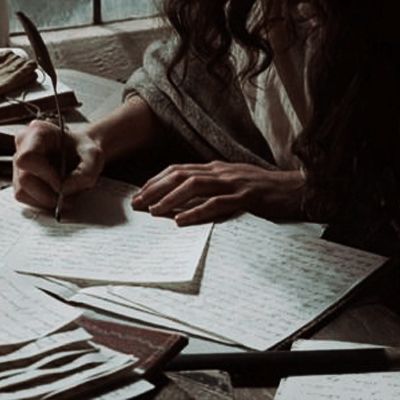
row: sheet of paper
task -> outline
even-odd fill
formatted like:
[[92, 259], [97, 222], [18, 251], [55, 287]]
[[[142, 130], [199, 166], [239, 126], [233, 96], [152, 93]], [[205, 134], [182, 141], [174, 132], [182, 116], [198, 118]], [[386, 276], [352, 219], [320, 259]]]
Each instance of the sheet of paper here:
[[5, 355], [0, 356], [0, 371], [12, 367], [16, 364], [20, 365], [24, 361], [31, 364], [36, 360], [42, 358], [44, 354], [51, 354], [62, 349], [65, 350], [85, 350], [88, 348], [87, 341], [93, 338], [83, 328], [78, 328], [68, 331], [57, 333], [37, 339], [37, 340], [22, 347], [17, 350]]
[[300, 235], [311, 237], [320, 238], [322, 235], [327, 225], [314, 223], [290, 222], [286, 222], [277, 224], [278, 229], [280, 234], [285, 234], [291, 237], [296, 237]]
[[133, 187], [104, 179], [95, 189], [82, 195], [70, 215], [66, 214], [63, 223], [57, 223], [52, 216], [40, 215], [31, 225], [29, 232], [18, 243], [6, 259], [7, 263], [20, 272], [57, 277], [91, 283], [176, 283], [192, 281], [199, 265], [211, 231], [212, 224], [179, 228], [173, 220], [153, 217], [147, 213], [133, 211], [130, 204]]
[[381, 266], [386, 258], [337, 245], [315, 238], [299, 237], [295, 239], [277, 235], [275, 225], [255, 217], [246, 215], [215, 226], [210, 243], [200, 293], [197, 297], [149, 288], [117, 287], [109, 289], [115, 294], [135, 304], [141, 305], [170, 318], [218, 335], [250, 348], [264, 350], [280, 342], [311, 322], [341, 298], [363, 279]]
[[108, 361], [108, 360], [104, 358], [100, 352], [90, 352], [92, 353], [80, 355], [71, 361], [60, 366], [36, 368], [28, 368], [15, 375], [0, 380], [0, 392], [13, 386], [22, 385], [22, 384], [27, 385], [36, 380], [47, 379], [54, 377], [53, 379], [59, 379], [59, 377], [66, 376], [75, 371], [77, 372], [81, 369], [96, 365], [100, 365]]
[[91, 349], [82, 349], [84, 350], [79, 350], [61, 351], [54, 354], [51, 354], [31, 363], [24, 367], [11, 369], [13, 367], [12, 362], [6, 365], [7, 370], [0, 372], [0, 384], [2, 384], [1, 380], [6, 378], [25, 373], [29, 371], [37, 370], [48, 365], [52, 363], [60, 363], [66, 359], [71, 359], [82, 355], [87, 354], [94, 351]]
[[11, 177], [6, 177], [0, 176], [0, 190], [2, 190], [9, 187], [11, 183]]
[[[400, 372], [385, 372], [383, 373], [372, 373], [337, 375], [311, 376], [301, 377], [292, 377], [282, 380], [275, 398], [275, 400], [318, 400], [322, 399], [339, 400], [398, 400], [400, 397]], [[374, 346], [362, 345], [351, 343], [327, 341], [300, 341], [295, 344], [293, 350], [314, 350], [345, 349], [362, 348]]]
[[[101, 346], [95, 345], [94, 347], [97, 351], [89, 354], [83, 355], [70, 362], [61, 365], [57, 365], [50, 369], [42, 368], [38, 370], [26, 370], [22, 374], [0, 381], [1, 389], [0, 400], [19, 400], [57, 398], [61, 393], [70, 392], [83, 385], [95, 390], [96, 384], [101, 382], [104, 378], [115, 376], [128, 376], [134, 365], [137, 360], [135, 357], [116, 352]], [[7, 393], [7, 388], [12, 384], [17, 386]], [[34, 379], [48, 377], [42, 381], [37, 381]], [[28, 384], [32, 382], [31, 386]]]
[[[37, 340], [17, 350], [0, 357], [0, 399], [16, 399], [57, 398], [60, 393], [72, 392], [78, 387], [86, 385], [95, 391], [97, 387], [97, 383], [101, 384], [103, 378], [115, 375], [116, 379], [121, 374], [125, 377], [131, 376], [134, 366], [138, 359], [131, 355], [123, 354], [91, 342], [91, 336], [82, 328], [77, 328], [70, 330], [53, 334]], [[140, 381], [129, 384], [125, 380], [121, 387], [116, 386], [116, 389], [107, 393], [105, 399], [124, 399], [130, 389], [132, 393], [141, 394], [153, 388], [153, 386], [145, 381]]]
[[[207, 339], [216, 341], [221, 343], [234, 345], [235, 343], [224, 338], [197, 328], [170, 319], [163, 316], [136, 306], [129, 302], [124, 302], [120, 297], [104, 292], [99, 294], [97, 290], [91, 290], [92, 295], [84, 292], [78, 293], [70, 299], [74, 302], [117, 315], [150, 324], [154, 326], [161, 327], [187, 333], [194, 336], [202, 337]], [[96, 292], [96, 296], [92, 294]], [[100, 289], [100, 287], [94, 289]]]
[[110, 292], [109, 288], [105, 286], [99, 286], [87, 288], [81, 288], [73, 283], [52, 278], [48, 278], [33, 276], [27, 276], [32, 285], [55, 295], [68, 302], [72, 302], [76, 306], [81, 306], [120, 316], [126, 319], [131, 319], [137, 321], [141, 321], [151, 325], [188, 333], [193, 336], [198, 336], [226, 344], [237, 344], [218, 336], [170, 319], [156, 313], [151, 312], [147, 309], [134, 304]]
[[2, 260], [9, 252], [21, 236], [28, 228], [37, 215], [37, 212], [24, 208], [14, 200], [13, 190], [9, 188], [0, 191], [0, 236], [1, 240], [0, 253], [0, 260]]
[[62, 281], [54, 278], [50, 278], [41, 276], [28, 275], [24, 275], [24, 279], [30, 284], [35, 287], [49, 293], [54, 295], [59, 298], [67, 302], [80, 290], [79, 286], [71, 282], [67, 281]]
[[0, 319], [0, 346], [5, 346], [19, 344], [33, 340], [53, 332], [75, 320], [82, 312], [73, 308], [58, 301], [25, 283], [24, 279], [14, 274], [2, 273], [0, 276], [0, 302], [1, 306]]

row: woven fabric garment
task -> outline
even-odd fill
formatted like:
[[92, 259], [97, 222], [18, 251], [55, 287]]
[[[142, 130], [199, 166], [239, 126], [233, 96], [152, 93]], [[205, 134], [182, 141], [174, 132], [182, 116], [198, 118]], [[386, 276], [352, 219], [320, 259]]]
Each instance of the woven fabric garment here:
[[36, 61], [22, 58], [9, 50], [0, 51], [0, 95], [4, 95], [17, 89], [22, 88], [37, 80], [37, 75], [35, 71], [37, 67]]

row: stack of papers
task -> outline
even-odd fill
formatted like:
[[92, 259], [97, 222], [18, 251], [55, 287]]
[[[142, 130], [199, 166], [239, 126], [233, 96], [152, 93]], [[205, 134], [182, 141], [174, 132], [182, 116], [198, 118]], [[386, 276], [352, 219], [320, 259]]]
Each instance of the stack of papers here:
[[[1, 306], [0, 321], [0, 400], [48, 399], [74, 395], [77, 391], [86, 390], [88, 386], [93, 390], [105, 382], [116, 381], [118, 389], [95, 397], [99, 399], [110, 400], [127, 400], [151, 390], [154, 386], [143, 380], [132, 379], [134, 365], [138, 359], [108, 349], [90, 342], [92, 338], [83, 328], [71, 329], [72, 323], [81, 315], [82, 311], [57, 300], [31, 285], [28, 279], [6, 270], [4, 266], [0, 264], [0, 302]], [[128, 377], [133, 383], [124, 383], [122, 387], [118, 387], [118, 379]]]
[[109, 300], [114, 309], [121, 306], [135, 310], [136, 318], [151, 322], [156, 318], [168, 319], [172, 322], [181, 324], [179, 329], [205, 337], [213, 337], [221, 341], [257, 350], [264, 350], [274, 346], [305, 328], [335, 305], [368, 276], [381, 266], [385, 258], [334, 244], [318, 239], [300, 236], [293, 238], [277, 234], [275, 225], [248, 215], [220, 224], [215, 225], [206, 258], [199, 293], [195, 295], [142, 287], [112, 286], [105, 288], [88, 288], [80, 290], [71, 300], [89, 304], [95, 299]]
[[[379, 400], [383, 399], [388, 400], [398, 400], [400, 397], [400, 372], [384, 372], [380, 373], [365, 373], [341, 375], [325, 375], [297, 377], [292, 377], [282, 380], [277, 393], [275, 400], [318, 400], [322, 399], [339, 400]], [[292, 350], [322, 350], [351, 349], [375, 347], [377, 345], [367, 345], [344, 342], [326, 341], [299, 341], [294, 344]]]
[[[106, 385], [123, 378], [132, 377], [133, 366], [137, 360], [135, 357], [119, 353], [90, 342], [91, 336], [82, 328], [70, 330], [49, 335], [28, 344], [15, 351], [9, 352], [0, 356], [0, 399], [15, 400], [65, 398], [76, 398], [76, 396], [89, 388], [91, 393], [101, 390], [102, 386]], [[151, 389], [152, 385], [144, 381], [127, 384], [116, 391], [104, 394], [95, 398], [108, 399], [127, 399]], [[125, 390], [125, 397], [121, 395]], [[129, 386], [129, 397], [127, 391]]]
[[[305, 329], [330, 310], [386, 261], [383, 257], [331, 243], [305, 234], [303, 229], [292, 230], [247, 214], [222, 223], [179, 228], [170, 220], [132, 211], [130, 199], [136, 188], [104, 179], [96, 189], [82, 196], [72, 215], [66, 215], [63, 224], [56, 223], [52, 217], [41, 213], [27, 214], [15, 209], [15, 204], [8, 205], [9, 221], [17, 221], [6, 256], [7, 268], [31, 276], [31, 283], [75, 304], [84, 305], [155, 325], [178, 330], [224, 343], [259, 350], [269, 349]], [[3, 200], [8, 194], [0, 194], [0, 207]]]
[[[30, 285], [21, 277], [12, 273], [3, 273], [0, 277], [0, 302], [1, 306], [0, 321], [0, 349], [4, 351], [4, 349], [23, 344], [47, 335], [69, 324], [81, 315], [81, 311], [56, 300]], [[0, 270], [4, 271], [4, 267], [0, 266]]]

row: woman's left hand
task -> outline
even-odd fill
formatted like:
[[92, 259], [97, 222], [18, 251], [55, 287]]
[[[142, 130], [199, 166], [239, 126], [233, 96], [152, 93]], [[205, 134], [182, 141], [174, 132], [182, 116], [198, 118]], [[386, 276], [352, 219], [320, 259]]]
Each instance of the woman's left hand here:
[[174, 216], [177, 224], [181, 226], [212, 221], [222, 217], [227, 217], [235, 213], [246, 211], [265, 218], [299, 218], [301, 214], [301, 201], [304, 179], [300, 171], [271, 171], [251, 164], [231, 163], [215, 161], [207, 164], [190, 164], [174, 165], [169, 167], [148, 181], [133, 199], [134, 208], [140, 210], [149, 210], [154, 216]]

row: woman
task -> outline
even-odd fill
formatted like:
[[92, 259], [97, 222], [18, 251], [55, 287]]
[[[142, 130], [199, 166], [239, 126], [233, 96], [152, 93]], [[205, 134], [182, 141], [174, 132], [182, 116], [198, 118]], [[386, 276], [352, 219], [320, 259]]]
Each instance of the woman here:
[[307, 217], [334, 223], [334, 232], [340, 232], [341, 239], [367, 248], [385, 233], [394, 237], [399, 216], [399, 133], [397, 113], [399, 87], [396, 8], [396, 1], [356, 1], [316, 0], [307, 2], [292, 0], [164, 0], [165, 13], [177, 35], [166, 42], [155, 44], [146, 53], [143, 66], [128, 82], [125, 103], [107, 118], [92, 125], [84, 132], [70, 134], [70, 149], [78, 161], [63, 184], [48, 159], [57, 148], [56, 128], [47, 123], [35, 121], [17, 136], [14, 182], [16, 199], [34, 206], [54, 208], [60, 187], [68, 196], [93, 186], [106, 163], [154, 147], [182, 149], [176, 160], [189, 162], [170, 166], [147, 182], [132, 202], [136, 209], [149, 209], [153, 215], [174, 215], [178, 224], [184, 225], [211, 220], [245, 210], [267, 218], [302, 218]]

